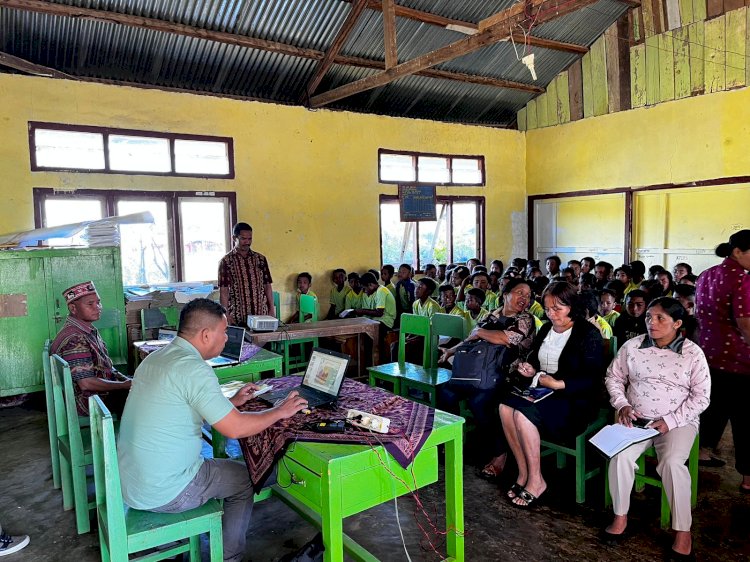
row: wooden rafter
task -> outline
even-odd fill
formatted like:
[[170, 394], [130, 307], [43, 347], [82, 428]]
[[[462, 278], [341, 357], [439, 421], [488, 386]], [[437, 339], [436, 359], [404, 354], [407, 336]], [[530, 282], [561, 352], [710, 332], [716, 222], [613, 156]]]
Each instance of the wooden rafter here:
[[[399, 17], [454, 30], [459, 30], [467, 34], [474, 34], [479, 31], [479, 27], [476, 23], [448, 18], [434, 14], [394, 4], [395, 15]], [[584, 54], [588, 52], [588, 47], [576, 44], [540, 38], [530, 35], [525, 37], [519, 33], [513, 33], [513, 39], [518, 43], [524, 43], [524, 38], [527, 45], [576, 54]], [[372, 10], [381, 11], [384, 4], [379, 0], [368, 0], [367, 8]], [[630, 5], [631, 2], [640, 5], [639, 0], [619, 0]], [[353, 3], [353, 0], [346, 0]]]
[[27, 73], [32, 75], [46, 77], [56, 78], [73, 79], [74, 77], [60, 71], [41, 65], [36, 64], [21, 58], [2, 52], [0, 52], [0, 65]]
[[384, 40], [385, 62], [386, 69], [392, 68], [398, 64], [396, 37], [396, 25], [395, 4], [394, 0], [383, 0], [382, 9], [384, 24]]
[[[0, 0], [0, 7], [27, 11], [62, 17], [83, 18], [107, 23], [116, 24], [207, 40], [215, 42], [266, 51], [289, 56], [321, 61], [326, 53], [313, 49], [303, 48], [279, 42], [249, 37], [236, 34], [214, 31], [161, 20], [106, 11], [52, 3], [40, 0]], [[509, 89], [515, 89], [536, 93], [544, 92], [543, 88], [522, 83], [476, 75], [427, 69], [416, 74], [423, 76], [484, 85]], [[381, 70], [386, 69], [383, 62], [364, 58], [338, 55], [334, 59], [334, 64]]]
[[508, 38], [516, 27], [530, 17], [539, 25], [578, 10], [599, 0], [571, 0], [565, 4], [560, 4], [558, 0], [529, 0], [525, 3], [518, 3], [481, 22], [479, 26], [480, 32], [400, 64], [381, 73], [339, 87], [314, 97], [310, 100], [312, 107], [320, 107], [347, 97], [378, 87], [386, 85], [400, 78], [408, 76], [473, 52]]
[[334, 63], [335, 59], [354, 28], [356, 23], [367, 4], [367, 0], [355, 0], [348, 15], [334, 40], [319, 63], [312, 78], [310, 80], [306, 88], [307, 96], [312, 96], [327, 72]]

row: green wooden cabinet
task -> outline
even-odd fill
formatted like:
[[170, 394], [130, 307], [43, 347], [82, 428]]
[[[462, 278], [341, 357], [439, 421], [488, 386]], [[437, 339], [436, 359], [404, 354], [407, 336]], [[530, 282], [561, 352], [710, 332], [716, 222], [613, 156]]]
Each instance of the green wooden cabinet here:
[[92, 280], [96, 286], [102, 301], [102, 316], [96, 325], [107, 345], [110, 356], [116, 364], [126, 363], [127, 347], [120, 253], [119, 248], [88, 248], [84, 249], [36, 249], [25, 251], [0, 251], [0, 397], [44, 390], [41, 351], [45, 340], [54, 338], [66, 319], [69, 311], [61, 292], [75, 283]]

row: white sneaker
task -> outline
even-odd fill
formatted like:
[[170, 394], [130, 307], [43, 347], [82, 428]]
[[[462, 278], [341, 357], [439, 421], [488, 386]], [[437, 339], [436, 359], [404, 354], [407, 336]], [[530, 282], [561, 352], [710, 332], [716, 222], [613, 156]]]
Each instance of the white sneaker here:
[[29, 535], [17, 536], [11, 536], [7, 534], [0, 534], [0, 557], [18, 552], [24, 548], [29, 544], [30, 540]]

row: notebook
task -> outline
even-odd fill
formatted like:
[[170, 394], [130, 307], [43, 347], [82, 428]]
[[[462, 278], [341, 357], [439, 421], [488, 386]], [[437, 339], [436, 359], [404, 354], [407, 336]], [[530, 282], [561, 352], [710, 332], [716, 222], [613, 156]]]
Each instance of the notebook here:
[[655, 429], [651, 428], [628, 427], [619, 423], [606, 426], [588, 440], [601, 451], [606, 457], [611, 458], [615, 455], [631, 445], [651, 438], [659, 435], [659, 431]]
[[227, 341], [220, 355], [214, 358], [206, 360], [207, 364], [214, 368], [219, 367], [235, 365], [240, 362], [245, 331], [243, 327], [229, 326], [226, 331], [227, 335]]
[[348, 355], [320, 348], [313, 348], [301, 386], [289, 389], [285, 389], [264, 394], [261, 399], [273, 405], [280, 400], [284, 399], [291, 391], [296, 390], [302, 396], [307, 399], [309, 407], [315, 407], [330, 404], [337, 400], [350, 358]]
[[538, 387], [531, 387], [523, 388], [513, 387], [511, 393], [515, 395], [523, 398], [533, 403], [539, 402], [554, 393], [554, 390], [549, 388], [536, 386]]
[[158, 339], [154, 340], [148, 340], [143, 344], [154, 347], [162, 347], [168, 345], [177, 335], [177, 331], [169, 329], [159, 329], [158, 335]]

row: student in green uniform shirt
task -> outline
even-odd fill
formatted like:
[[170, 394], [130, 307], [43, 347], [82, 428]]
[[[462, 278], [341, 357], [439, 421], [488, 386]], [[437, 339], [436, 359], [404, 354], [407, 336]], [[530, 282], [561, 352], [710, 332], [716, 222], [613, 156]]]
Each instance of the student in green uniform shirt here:
[[361, 286], [359, 273], [353, 272], [348, 275], [349, 291], [346, 296], [345, 301], [345, 310], [353, 310], [362, 307], [362, 300], [364, 293]]
[[346, 273], [344, 269], [335, 269], [332, 274], [332, 282], [334, 286], [331, 288], [329, 304], [330, 303], [329, 312], [328, 310], [327, 319], [336, 319], [346, 308], [346, 297], [351, 290], [346, 284]]
[[415, 292], [416, 299], [413, 304], [413, 313], [417, 315], [431, 317], [436, 313], [443, 313], [445, 312], [438, 302], [434, 300], [431, 296], [437, 287], [433, 279], [425, 277], [419, 280]]
[[489, 313], [483, 306], [485, 296], [483, 291], [480, 289], [471, 288], [467, 293], [466, 300], [466, 314], [465, 318], [466, 328], [466, 333], [470, 333], [476, 326], [480, 322], [486, 319]]
[[378, 343], [381, 355], [384, 357], [385, 348], [384, 344], [386, 332], [393, 328], [396, 318], [396, 305], [395, 300], [391, 292], [386, 288], [379, 285], [375, 276], [368, 272], [361, 276], [360, 281], [363, 288], [362, 305], [354, 310], [354, 314], [358, 316], [363, 316], [370, 319], [379, 321], [379, 339]]
[[[287, 323], [295, 323], [299, 322], [300, 306], [300, 299], [301, 295], [308, 295], [316, 298], [317, 302], [317, 296], [311, 289], [312, 277], [310, 273], [306, 272], [303, 272], [298, 275], [297, 280], [296, 305], [296, 312], [292, 315], [290, 317]], [[307, 321], [312, 317], [306, 314], [305, 321]]]
[[617, 294], [615, 290], [606, 287], [600, 291], [599, 300], [599, 312], [602, 318], [612, 327], [614, 327], [616, 321], [620, 314], [615, 309]]
[[394, 276], [395, 272], [394, 265], [386, 264], [382, 266], [380, 273], [380, 277], [383, 286], [390, 290], [395, 299], [396, 297], [396, 287], [392, 280]]
[[603, 339], [607, 339], [608, 340], [612, 338], [612, 329], [611, 327], [598, 312], [600, 302], [597, 293], [594, 291], [585, 291], [580, 294], [579, 299], [585, 310], [585, 315], [587, 320], [598, 329]]
[[435, 283], [435, 290], [431, 296], [433, 299], [437, 299], [439, 295], [438, 288], [437, 271], [437, 267], [433, 264], [427, 264], [424, 269], [424, 277], [432, 279]]
[[488, 274], [482, 271], [475, 273], [472, 277], [472, 286], [483, 291], [485, 294], [484, 308], [490, 311], [498, 308], [498, 295], [490, 289], [490, 280]]
[[627, 295], [629, 292], [638, 288], [637, 284], [633, 282], [633, 275], [632, 268], [628, 265], [623, 264], [615, 270], [614, 275], [615, 279], [621, 282], [624, 286], [623, 295]]

